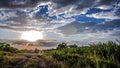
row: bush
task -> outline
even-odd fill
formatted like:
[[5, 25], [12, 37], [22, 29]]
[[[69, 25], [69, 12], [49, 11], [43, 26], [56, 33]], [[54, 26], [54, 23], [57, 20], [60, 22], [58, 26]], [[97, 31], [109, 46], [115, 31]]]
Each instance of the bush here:
[[74, 48], [79, 47], [75, 44], [73, 45], [69, 45], [70, 48]]
[[3, 42], [5, 43], [0, 42], [0, 50], [3, 51], [15, 53], [21, 52], [16, 48], [10, 47], [10, 44]]
[[62, 43], [58, 45], [57, 49], [62, 49], [67, 48], [67, 44], [66, 43]]
[[110, 41], [106, 43], [91, 44], [88, 46], [77, 47], [72, 45], [68, 46], [71, 48], [66, 48], [66, 44], [65, 43], [63, 47], [63, 44], [59, 44], [59, 45], [56, 50], [51, 50], [50, 53], [53, 57], [54, 58], [59, 61], [63, 62], [64, 64], [68, 66], [68, 68], [120, 68], [120, 44], [119, 44], [115, 42]]

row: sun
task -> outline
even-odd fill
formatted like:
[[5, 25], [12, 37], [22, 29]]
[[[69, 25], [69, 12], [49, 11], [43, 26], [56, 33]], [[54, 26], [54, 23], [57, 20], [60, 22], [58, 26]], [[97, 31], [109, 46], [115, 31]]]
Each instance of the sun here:
[[42, 32], [36, 31], [26, 31], [22, 33], [21, 36], [22, 39], [33, 42], [39, 40], [39, 39], [43, 39], [43, 35]]

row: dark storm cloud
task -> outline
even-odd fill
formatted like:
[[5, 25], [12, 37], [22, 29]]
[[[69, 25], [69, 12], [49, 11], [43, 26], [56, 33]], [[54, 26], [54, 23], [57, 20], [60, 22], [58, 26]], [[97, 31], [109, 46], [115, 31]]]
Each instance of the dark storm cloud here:
[[0, 0], [0, 7], [3, 8], [20, 8], [31, 7], [35, 6], [40, 2], [44, 2], [48, 0]]
[[57, 4], [57, 5], [54, 7], [59, 8], [69, 5], [76, 3], [78, 0], [53, 0], [53, 2]]
[[[91, 6], [96, 3], [94, 2], [98, 0], [86, 0], [88, 1], [84, 0], [0, 0], [0, 7], [3, 8], [19, 8], [32, 7], [36, 5], [41, 2], [51, 2], [56, 4], [54, 7], [60, 8], [61, 7], [72, 5], [76, 5], [76, 9], [79, 9], [91, 7]], [[99, 4], [102, 5], [108, 5], [116, 1], [117, 0], [100, 0]]]
[[100, 4], [107, 5], [111, 4], [117, 1], [118, 0], [101, 0], [100, 3]]
[[68, 35], [74, 34], [78, 34], [84, 32], [93, 32], [102, 31], [106, 32], [110, 30], [119, 29], [120, 29], [120, 20], [112, 20], [114, 21], [105, 22], [102, 24], [95, 23], [93, 22], [87, 23], [83, 23], [73, 22], [67, 25], [63, 26], [57, 29], [62, 30], [60, 31], [64, 34], [70, 34]]
[[116, 0], [86, 0], [88, 1], [84, 0], [52, 0], [54, 1], [52, 2], [57, 4], [55, 7], [59, 8], [72, 5], [75, 5], [75, 9], [82, 9], [87, 8], [94, 7], [102, 5], [111, 5], [111, 4], [116, 2]]

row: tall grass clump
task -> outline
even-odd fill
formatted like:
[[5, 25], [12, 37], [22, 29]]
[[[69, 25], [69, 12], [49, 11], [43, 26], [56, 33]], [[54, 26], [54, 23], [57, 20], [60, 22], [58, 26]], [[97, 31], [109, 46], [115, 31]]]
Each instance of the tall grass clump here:
[[[59, 61], [63, 62], [64, 64], [68, 66], [68, 68], [120, 68], [120, 44], [115, 42], [109, 41], [105, 43], [89, 44], [89, 46], [85, 46], [77, 47], [78, 46], [72, 47], [74, 46], [70, 47], [68, 46], [70, 45], [64, 44], [65, 45], [60, 44], [60, 45], [58, 46], [60, 47], [55, 50], [53, 50], [49, 51], [52, 56]], [[62, 47], [59, 46], [61, 45], [62, 45]]]

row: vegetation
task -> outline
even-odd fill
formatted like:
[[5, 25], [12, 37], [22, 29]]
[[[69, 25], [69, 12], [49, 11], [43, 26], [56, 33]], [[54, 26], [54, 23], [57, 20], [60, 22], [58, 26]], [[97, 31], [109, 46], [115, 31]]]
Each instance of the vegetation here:
[[66, 43], [62, 43], [58, 45], [57, 49], [62, 49], [67, 48], [67, 44]]
[[57, 68], [55, 67], [60, 68], [64, 68], [63, 64], [64, 66], [64, 64], [56, 60], [51, 56], [46, 56], [44, 53], [44, 51], [37, 52], [40, 50], [36, 49], [34, 49], [36, 50], [32, 52], [30, 51], [24, 50], [26, 51], [22, 50], [21, 51], [17, 49], [10, 46], [10, 44], [6, 43], [2, 43], [1, 41], [0, 46], [0, 67], [3, 68]]
[[57, 48], [56, 49], [46, 50], [40, 51], [36, 49], [37, 50], [33, 51], [37, 53], [30, 53], [22, 52], [12, 47], [10, 47], [10, 45], [6, 43], [0, 43], [0, 67], [5, 68], [120, 68], [120, 43], [118, 42], [114, 42], [110, 41], [106, 43], [89, 44], [89, 46], [84, 46], [78, 47], [78, 45], [67, 45], [67, 43], [63, 43], [59, 44]]
[[[54, 58], [59, 61], [63, 62], [68, 68], [120, 68], [120, 44], [119, 44], [115, 42], [110, 41], [106, 43], [90, 44], [89, 46], [85, 46], [79, 47], [72, 45], [72, 48], [70, 45], [70, 49], [68, 46], [66, 46], [67, 44], [62, 45], [61, 43], [58, 47], [60, 48], [56, 50], [53, 50], [49, 51], [49, 54], [53, 56], [53, 58]], [[62, 47], [66, 47], [67, 48], [64, 48]]]
[[3, 42], [5, 43], [1, 42], [0, 43], [0, 51], [4, 51], [14, 53], [16, 53], [21, 52], [17, 49], [12, 47], [10, 47], [10, 44]]

